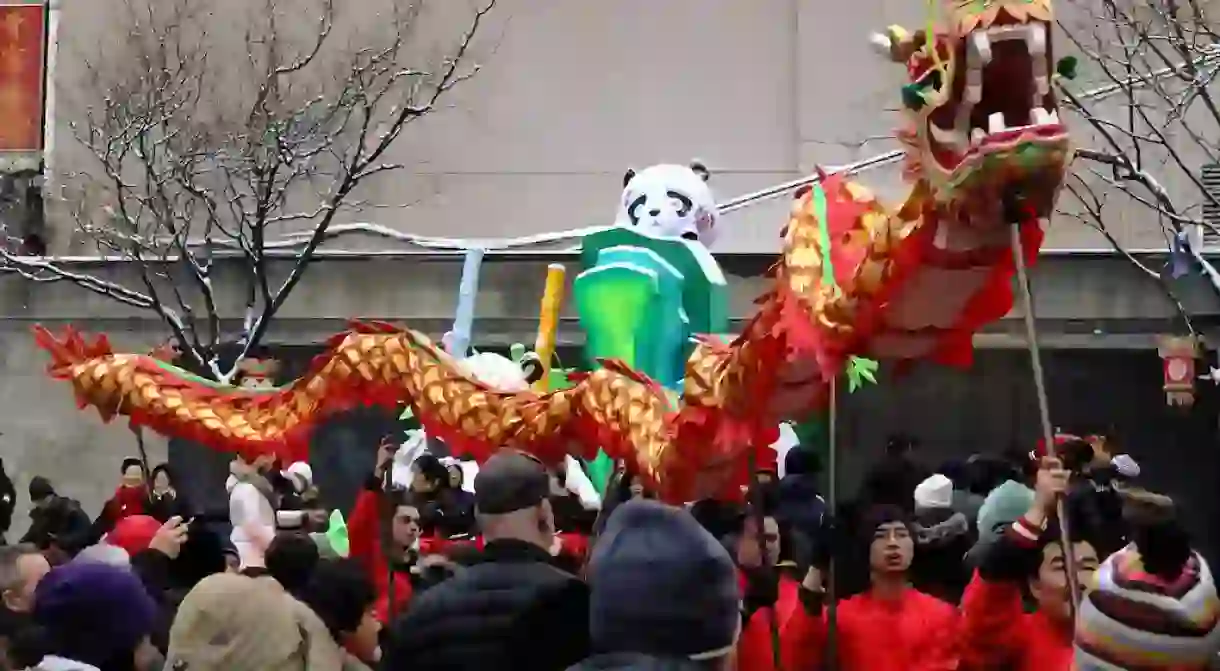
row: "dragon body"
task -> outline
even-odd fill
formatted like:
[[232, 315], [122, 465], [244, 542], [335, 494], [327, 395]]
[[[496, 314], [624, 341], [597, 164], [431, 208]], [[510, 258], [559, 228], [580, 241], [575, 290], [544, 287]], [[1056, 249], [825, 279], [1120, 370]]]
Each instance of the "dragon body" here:
[[[1050, 0], [951, 0], [949, 28], [933, 35], [893, 27], [876, 40], [894, 61], [905, 64], [911, 81], [902, 91], [909, 124], [902, 132], [912, 190], [900, 207], [888, 209], [863, 186], [832, 176], [795, 197], [770, 287], [741, 333], [729, 342], [713, 336], [652, 338], [605, 339], [619, 355], [589, 372], [571, 374], [569, 387], [548, 392], [494, 390], [421, 333], [385, 324], [359, 324], [332, 339], [304, 377], [275, 390], [246, 390], [207, 383], [148, 355], [113, 353], [104, 337], [90, 343], [71, 330], [58, 338], [39, 328], [36, 339], [52, 356], [50, 375], [72, 382], [80, 405], [97, 407], [105, 420], [125, 414], [132, 422], [230, 451], [278, 454], [299, 460], [310, 430], [323, 417], [359, 403], [409, 404], [428, 432], [480, 460], [502, 446], [520, 447], [553, 464], [570, 454], [592, 459], [598, 450], [631, 464], [666, 501], [678, 502], [737, 492], [748, 475], [749, 454], [774, 442], [778, 424], [823, 406], [834, 382], [853, 357], [968, 364], [973, 333], [1011, 309], [1012, 225], [1032, 261], [1072, 153], [1065, 128], [1058, 121], [1050, 88]], [[646, 358], [662, 350], [686, 355], [680, 380], [655, 381], [621, 359]], [[678, 284], [682, 315], [722, 313], [701, 293]], [[687, 243], [716, 222], [713, 215], [694, 207], [697, 225], [674, 230]], [[691, 214], [690, 198], [673, 198], [678, 216]], [[657, 268], [674, 266], [656, 253], [644, 253]], [[622, 203], [636, 224], [634, 199]]]

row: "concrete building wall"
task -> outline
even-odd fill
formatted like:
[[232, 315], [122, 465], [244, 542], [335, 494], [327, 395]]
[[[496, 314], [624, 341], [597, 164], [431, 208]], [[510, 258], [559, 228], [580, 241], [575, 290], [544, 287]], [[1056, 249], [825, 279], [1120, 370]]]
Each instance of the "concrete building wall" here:
[[[413, 234], [452, 237], [513, 237], [609, 223], [626, 167], [702, 158], [714, 172], [713, 185], [722, 200], [809, 173], [814, 167], [844, 164], [892, 150], [903, 68], [883, 61], [868, 46], [868, 33], [892, 23], [923, 25], [923, 4], [888, 0], [830, 3], [819, 0], [673, 0], [660, 4], [643, 0], [566, 4], [544, 0], [498, 0], [471, 53], [483, 67], [477, 76], [454, 91], [444, 109], [411, 125], [386, 157], [409, 167], [368, 181], [355, 196], [382, 205], [411, 205], [367, 210], [353, 217]], [[113, 43], [120, 0], [60, 0], [63, 8], [55, 162], [61, 172], [75, 171], [86, 161], [69, 128], [90, 102], [81, 96], [85, 61]], [[729, 215], [717, 250], [737, 252], [775, 251], [787, 204], [782, 199]], [[469, 3], [431, 3], [420, 24], [429, 45], [451, 46], [470, 20]], [[386, 7], [383, 0], [346, 0], [338, 5], [350, 18], [335, 43], [376, 30], [368, 18]], [[1105, 247], [1103, 238], [1065, 217], [1054, 225], [1048, 243], [1053, 248]], [[891, 200], [904, 192], [896, 165], [860, 177]], [[344, 239], [331, 245], [351, 249], [376, 249], [397, 244], [384, 239]], [[212, 67], [242, 63], [239, 40], [231, 52], [214, 54]], [[1116, 229], [1147, 247], [1142, 224], [1124, 223]], [[57, 246], [66, 245], [68, 222], [60, 216]], [[300, 0], [302, 20], [318, 0]], [[1075, 11], [1076, 3], [1061, 3], [1063, 12]]]

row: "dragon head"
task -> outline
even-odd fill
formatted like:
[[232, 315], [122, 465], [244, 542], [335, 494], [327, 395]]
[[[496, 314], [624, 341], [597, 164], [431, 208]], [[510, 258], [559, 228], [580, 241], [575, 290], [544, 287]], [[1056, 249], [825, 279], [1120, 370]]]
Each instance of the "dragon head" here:
[[892, 60], [906, 65], [910, 81], [903, 89], [903, 101], [910, 125], [900, 134], [907, 151], [907, 178], [926, 184], [930, 194], [941, 206], [968, 211], [998, 202], [997, 196], [1016, 193], [1042, 217], [1048, 217], [1072, 151], [1066, 128], [1059, 118], [1055, 98], [1050, 86], [1054, 71], [1050, 35], [1053, 23], [1051, 0], [948, 0], [950, 23], [947, 33], [930, 35], [923, 31], [909, 33], [896, 26], [873, 38]]

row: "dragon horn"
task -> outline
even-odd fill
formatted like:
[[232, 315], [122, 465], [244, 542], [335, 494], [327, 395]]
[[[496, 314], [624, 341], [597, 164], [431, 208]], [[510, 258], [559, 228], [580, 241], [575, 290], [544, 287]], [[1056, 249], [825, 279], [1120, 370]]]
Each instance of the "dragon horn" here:
[[32, 328], [35, 344], [50, 354], [52, 360], [48, 367], [48, 372], [54, 377], [62, 377], [69, 374], [65, 369], [93, 358], [109, 355], [113, 353], [107, 338], [103, 335], [98, 337], [93, 344], [87, 343], [78, 331], [70, 327], [64, 329], [62, 337], [58, 338], [50, 331], [41, 325], [34, 325]]

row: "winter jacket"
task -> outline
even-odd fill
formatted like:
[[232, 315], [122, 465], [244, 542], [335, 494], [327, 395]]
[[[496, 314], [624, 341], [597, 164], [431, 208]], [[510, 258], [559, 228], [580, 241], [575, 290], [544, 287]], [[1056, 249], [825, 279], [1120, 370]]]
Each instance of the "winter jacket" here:
[[[349, 557], [361, 565], [375, 588], [377, 596], [375, 609], [383, 625], [388, 625], [390, 612], [398, 613], [404, 610], [413, 593], [412, 577], [408, 570], [396, 570], [393, 583], [393, 598], [391, 598], [389, 568], [381, 542], [381, 483], [375, 478], [370, 478], [358, 495], [353, 509], [347, 520], [349, 543]], [[408, 568], [405, 564], [400, 569]]]
[[[947, 671], [957, 668], [957, 612], [950, 604], [908, 587], [897, 602], [884, 602], [864, 593], [839, 602], [837, 610], [839, 670], [847, 671]], [[815, 594], [802, 588], [802, 607], [796, 609], [780, 634], [785, 671], [812, 671], [825, 668], [826, 615]]]
[[975, 543], [971, 525], [964, 514], [947, 509], [933, 509], [919, 512], [913, 525], [916, 547], [910, 573], [913, 584], [922, 591], [952, 604], [958, 604], [970, 576], [970, 571], [964, 567], [964, 558]]
[[987, 671], [1000, 668], [1016, 671], [1067, 671], [1071, 669], [1073, 653], [1071, 628], [1053, 622], [1041, 612], [1025, 613], [1021, 588], [1013, 567], [1023, 565], [1034, 559], [1031, 554], [1041, 552], [1036, 541], [1010, 527], [988, 549], [965, 592], [962, 602], [962, 620], [960, 634], [961, 668], [966, 671]]
[[707, 667], [697, 662], [681, 658], [661, 657], [637, 653], [626, 652], [596, 655], [568, 668], [568, 671], [705, 671]]
[[799, 583], [785, 574], [779, 574], [775, 603], [751, 610], [751, 589], [744, 573], [740, 573], [740, 585], [746, 597], [743, 626], [737, 647], [737, 671], [775, 671], [775, 654], [782, 651], [778, 646], [780, 642], [772, 633], [779, 634], [797, 607]]
[[4, 543], [4, 536], [11, 526], [14, 509], [17, 503], [17, 493], [12, 482], [4, 468], [3, 460], [0, 458], [0, 544]]
[[166, 522], [172, 517], [177, 516], [187, 521], [194, 515], [194, 510], [189, 501], [180, 491], [172, 494], [154, 495], [148, 501], [147, 514], [162, 522]]
[[574, 576], [553, 566], [546, 550], [522, 541], [499, 540], [487, 543], [480, 562], [461, 571], [452, 578], [415, 597], [408, 610], [392, 625], [382, 667], [389, 670], [442, 671], [561, 671], [586, 658], [589, 653], [589, 588]]
[[44, 550], [52, 545], [60, 548], [70, 556], [78, 552], [89, 545], [95, 544], [97, 539], [93, 538], [92, 522], [75, 499], [57, 496], [44, 506], [36, 507], [30, 511], [31, 524], [25, 535], [20, 539], [20, 543], [30, 543]]
[[[270, 483], [263, 476], [238, 459], [231, 464], [231, 474], [225, 486], [229, 494], [229, 513], [232, 530], [230, 538], [237, 551], [243, 569], [250, 567], [262, 567], [264, 559], [259, 544], [271, 542], [276, 532], [275, 508], [272, 501], [274, 495]], [[263, 538], [253, 538], [251, 534], [262, 534]]]
[[133, 487], [119, 486], [111, 498], [104, 504], [102, 510], [92, 523], [91, 544], [95, 543], [112, 530], [119, 520], [129, 516], [146, 514], [149, 506], [148, 493], [144, 487], [137, 486]]
[[158, 606], [159, 613], [150, 640], [159, 651], [164, 652], [168, 649], [169, 632], [180, 600], [171, 596], [171, 575], [173, 560], [159, 551], [149, 549], [137, 553], [130, 558], [131, 569], [140, 579], [149, 595]]

